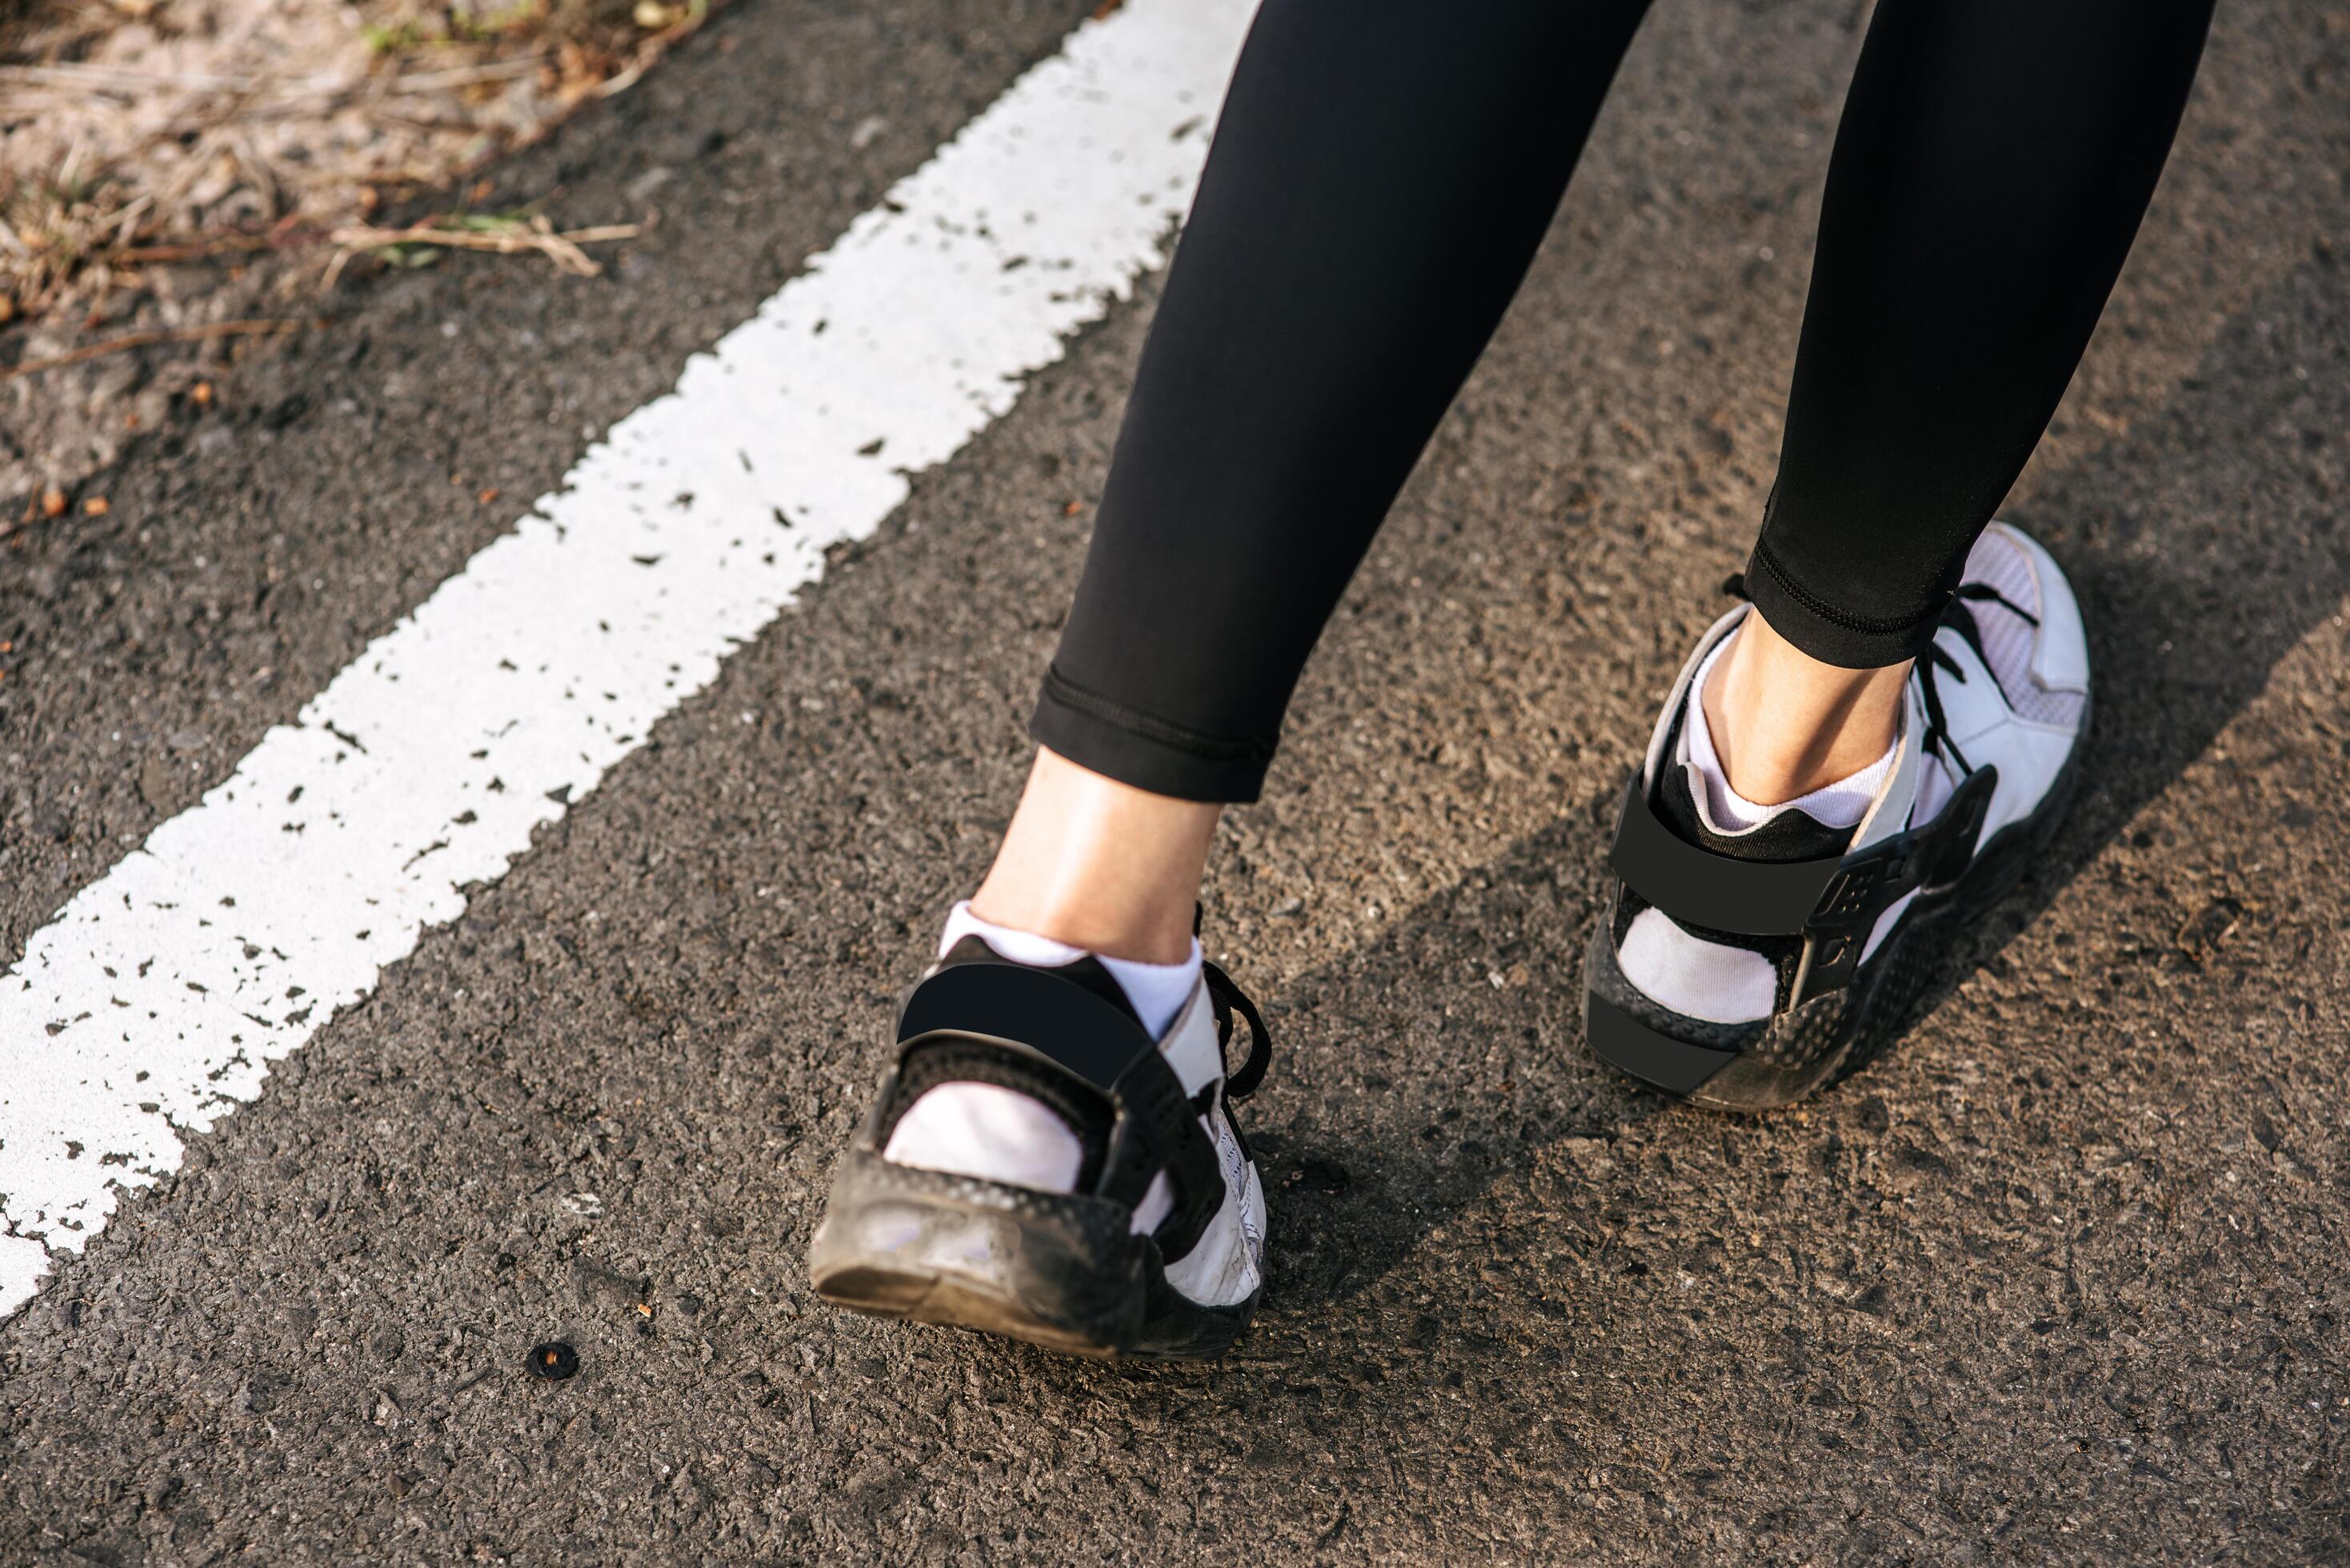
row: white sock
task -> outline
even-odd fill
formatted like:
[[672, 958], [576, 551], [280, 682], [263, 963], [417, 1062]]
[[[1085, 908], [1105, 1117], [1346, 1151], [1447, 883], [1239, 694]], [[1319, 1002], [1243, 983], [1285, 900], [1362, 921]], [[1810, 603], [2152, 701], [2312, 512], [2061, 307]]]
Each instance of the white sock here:
[[[1075, 1131], [1052, 1109], [1014, 1089], [978, 1082], [947, 1082], [927, 1090], [896, 1124], [882, 1156], [892, 1162], [1047, 1191], [1072, 1192], [1083, 1163], [1083, 1147]], [[1148, 1032], [1162, 1036], [1189, 1000], [1201, 972], [1201, 950], [1194, 939], [1187, 961], [1163, 965], [1093, 954], [1117, 981]], [[1026, 964], [1054, 968], [1087, 956], [1086, 950], [985, 920], [973, 914], [967, 900], [953, 907], [938, 950], [942, 956], [966, 936], [979, 935], [1002, 956]], [[1134, 1217], [1137, 1231], [1151, 1229], [1162, 1219], [1172, 1199], [1161, 1178]]]
[[1711, 653], [1691, 683], [1684, 724], [1690, 759], [1706, 784], [1707, 813], [1716, 826], [1732, 833], [1752, 827], [1789, 809], [1798, 809], [1831, 829], [1855, 827], [1861, 822], [1895, 764], [1898, 749], [1898, 738], [1877, 761], [1861, 770], [1790, 802], [1766, 805], [1747, 800], [1730, 784], [1711, 737], [1701, 698], [1714, 667], [1738, 639], [1735, 630]]
[[[1196, 939], [1192, 939], [1187, 959], [1172, 964], [1158, 964], [1097, 954], [1092, 955], [1115, 978], [1146, 1029], [1155, 1038], [1162, 1035], [1184, 1005], [1201, 973], [1202, 951]], [[941, 958], [963, 937], [978, 934], [1001, 955], [1023, 964], [1057, 968], [1088, 955], [1086, 950], [1014, 928], [998, 925], [975, 916], [968, 900], [953, 906], [938, 948]]]

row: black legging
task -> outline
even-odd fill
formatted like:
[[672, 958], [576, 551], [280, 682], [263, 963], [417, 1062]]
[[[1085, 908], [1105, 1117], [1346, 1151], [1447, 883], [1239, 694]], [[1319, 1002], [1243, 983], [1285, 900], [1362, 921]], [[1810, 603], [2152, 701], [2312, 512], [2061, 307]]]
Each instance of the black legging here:
[[[1256, 797], [1301, 667], [1383, 516], [1515, 290], [1545, 229], [1647, 0], [1265, 0], [1239, 61], [1193, 211], [1140, 362], [1080, 588], [1032, 727], [1042, 743], [1083, 765], [1154, 793], [1218, 802]], [[1832, 157], [1779, 473], [1745, 581], [1770, 624], [1814, 657], [1856, 669], [1898, 663], [1926, 645], [1978, 535], [2053, 416], [2131, 243], [2178, 123], [2210, 20], [2210, 0], [1881, 0], [1864, 44]]]

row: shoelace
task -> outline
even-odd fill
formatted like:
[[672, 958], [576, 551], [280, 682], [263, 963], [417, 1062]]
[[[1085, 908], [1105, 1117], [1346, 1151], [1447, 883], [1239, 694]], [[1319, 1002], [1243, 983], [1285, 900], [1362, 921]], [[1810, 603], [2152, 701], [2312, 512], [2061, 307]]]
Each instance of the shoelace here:
[[[1260, 1085], [1271, 1061], [1270, 1035], [1260, 1011], [1222, 967], [1202, 956], [1202, 970], [1210, 997], [1219, 1040], [1220, 1054], [1225, 1053], [1234, 1030], [1234, 1012], [1251, 1027], [1251, 1053], [1238, 1073], [1227, 1074], [1223, 1093], [1228, 1100], [1246, 1100]], [[1195, 902], [1193, 934], [1196, 940], [1204, 924], [1204, 902]]]
[[1921, 740], [1921, 749], [1938, 751], [1961, 771], [1962, 776], [1971, 775], [1975, 769], [1947, 732], [1937, 675], [1946, 671], [1962, 684], [1969, 679], [1954, 658], [1938, 643], [1930, 644], [1917, 666], [1927, 725]]
[[[1936, 749], [1960, 769], [1963, 776], [1970, 776], [1975, 770], [1946, 732], [1937, 674], [1945, 671], [1963, 684], [1969, 679], [1954, 657], [1937, 642], [1931, 644], [1918, 665], [1920, 688], [1929, 723], [1921, 744]], [[1959, 631], [1988, 670], [1990, 663], [1979, 623], [1969, 603], [1995, 602], [2033, 627], [2039, 626], [2038, 618], [2007, 598], [1989, 583], [1962, 583], [1941, 615], [1940, 624]]]
[[1271, 1061], [1270, 1035], [1260, 1011], [1220, 965], [1203, 959], [1202, 969], [1215, 1020], [1221, 1050], [1228, 1045], [1234, 1031], [1234, 1012], [1248, 1024], [1251, 1033], [1250, 1054], [1239, 1071], [1227, 1075], [1224, 1093], [1227, 1100], [1243, 1100], [1251, 1096], [1260, 1085]]

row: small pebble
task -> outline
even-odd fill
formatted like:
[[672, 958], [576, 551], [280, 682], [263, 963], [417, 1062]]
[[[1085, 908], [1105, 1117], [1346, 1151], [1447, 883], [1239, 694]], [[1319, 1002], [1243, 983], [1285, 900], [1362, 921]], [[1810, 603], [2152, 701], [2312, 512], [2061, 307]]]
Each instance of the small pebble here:
[[567, 1342], [544, 1342], [531, 1349], [526, 1368], [533, 1376], [548, 1381], [565, 1381], [575, 1376], [579, 1368], [577, 1351]]

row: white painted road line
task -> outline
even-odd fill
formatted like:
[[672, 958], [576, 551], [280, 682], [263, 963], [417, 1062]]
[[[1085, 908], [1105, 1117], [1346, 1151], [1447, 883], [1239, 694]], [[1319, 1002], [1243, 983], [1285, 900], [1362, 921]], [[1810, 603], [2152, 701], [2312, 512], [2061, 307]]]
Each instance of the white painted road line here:
[[55, 1250], [78, 1251], [129, 1190], [154, 1183], [180, 1163], [181, 1138], [259, 1095], [266, 1072], [464, 907], [463, 887], [500, 877], [539, 825], [559, 817], [821, 571], [827, 545], [868, 535], [909, 493], [906, 474], [942, 462], [1014, 404], [1024, 376], [1059, 358], [1065, 340], [1157, 265], [1191, 195], [1252, 0], [1132, 0], [1107, 20], [1083, 26], [712, 351], [690, 360], [676, 389], [623, 420], [536, 508], [351, 663], [287, 725], [272, 729], [224, 782], [67, 904], [0, 983], [0, 1314], [30, 1299]]

